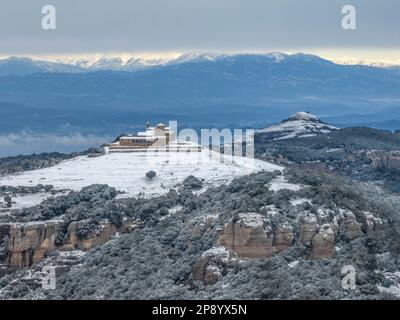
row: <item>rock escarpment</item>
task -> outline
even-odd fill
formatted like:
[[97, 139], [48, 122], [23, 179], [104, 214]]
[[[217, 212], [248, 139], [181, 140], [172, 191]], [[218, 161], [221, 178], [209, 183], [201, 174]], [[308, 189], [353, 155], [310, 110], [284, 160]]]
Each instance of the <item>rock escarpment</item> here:
[[98, 226], [82, 237], [78, 232], [79, 228], [85, 223], [85, 220], [72, 222], [66, 227], [67, 231], [61, 244], [57, 240], [63, 232], [66, 223], [62, 220], [53, 220], [41, 222], [21, 223], [13, 223], [0, 225], [0, 229], [7, 237], [7, 250], [6, 265], [9, 267], [28, 267], [41, 261], [45, 258], [46, 254], [54, 250], [69, 251], [77, 249], [84, 250], [89, 250], [110, 240], [118, 231], [125, 232], [129, 232], [141, 225], [126, 219], [120, 229], [107, 220], [103, 220]]
[[222, 275], [226, 273], [229, 269], [233, 268], [235, 264], [237, 264], [239, 260], [237, 255], [235, 252], [228, 250], [224, 247], [220, 246], [208, 250], [204, 252], [201, 256], [196, 262], [193, 268], [192, 276], [194, 281], [202, 281], [206, 285], [210, 285], [216, 283]]
[[218, 245], [222, 246], [228, 249], [236, 252], [239, 256], [251, 258], [268, 257], [272, 256], [274, 251], [273, 246], [273, 236], [272, 229], [262, 217], [262, 216], [256, 213], [246, 213], [238, 215], [238, 220], [234, 220], [226, 224], [218, 239]]
[[335, 235], [331, 224], [323, 224], [317, 234], [312, 238], [312, 244], [311, 259], [326, 259], [332, 257], [335, 253]]
[[18, 267], [29, 266], [42, 260], [46, 252], [56, 249], [55, 241], [61, 226], [61, 221], [46, 221], [48, 222], [26, 223], [16, 223], [10, 225], [10, 230], [8, 246], [9, 255], [8, 258], [8, 265], [12, 267]]
[[101, 245], [108, 241], [116, 233], [118, 229], [108, 221], [103, 221], [99, 226], [99, 227], [93, 230], [87, 235], [83, 238], [78, 236], [77, 231], [79, 227], [82, 222], [78, 221], [74, 221], [69, 224], [67, 231], [67, 240], [62, 246], [62, 250], [74, 250], [72, 249], [88, 250], [96, 246]]
[[305, 211], [297, 212], [297, 219], [277, 220], [272, 218], [279, 213], [275, 209], [266, 215], [258, 213], [243, 213], [237, 214], [220, 229], [216, 243], [216, 247], [204, 252], [194, 265], [192, 275], [194, 280], [201, 280], [207, 285], [216, 283], [221, 276], [242, 259], [268, 258], [280, 253], [293, 246], [303, 250], [305, 259], [321, 260], [332, 258], [336, 253], [339, 235], [348, 242], [358, 238], [367, 232], [379, 229], [385, 222], [371, 213], [365, 212], [357, 217], [352, 211], [339, 209], [335, 211], [321, 207], [316, 213]]
[[400, 152], [398, 151], [384, 152], [386, 151], [374, 151], [369, 153], [368, 152], [368, 156], [371, 161], [372, 161], [372, 165], [377, 169], [378, 169], [391, 172], [400, 172]]

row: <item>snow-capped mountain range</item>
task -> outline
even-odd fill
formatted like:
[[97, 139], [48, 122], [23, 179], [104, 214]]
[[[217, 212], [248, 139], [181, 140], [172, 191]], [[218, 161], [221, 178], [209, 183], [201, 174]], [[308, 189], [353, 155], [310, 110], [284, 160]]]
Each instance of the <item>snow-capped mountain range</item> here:
[[[329, 61], [316, 56], [302, 53], [292, 54], [288, 54], [277, 52], [262, 54], [229, 54], [207, 53], [190, 53], [169, 57], [150, 58], [138, 56], [124, 57], [117, 56], [113, 57], [70, 58], [60, 58], [47, 60], [43, 59], [34, 59], [27, 57], [8, 57], [0, 59], [0, 76], [13, 75], [26, 75], [40, 72], [49, 73], [73, 73], [97, 71], [121, 71], [130, 72], [142, 70], [154, 67], [173, 65], [184, 63], [207, 62], [217, 62], [223, 60], [227, 60], [249, 55], [261, 57], [268, 60], [273, 63], [279, 63], [287, 59], [299, 59], [310, 62], [319, 60], [328, 62]], [[396, 66], [370, 63], [371, 66], [386, 68], [396, 68]], [[359, 65], [367, 65], [364, 62]], [[348, 64], [344, 62], [340, 64]]]
[[[235, 55], [211, 53], [187, 53], [173, 57], [149, 58], [135, 56], [126, 58], [118, 57], [111, 57], [79, 58], [75, 59], [69, 58], [49, 60], [39, 60], [26, 57], [9, 57], [0, 59], [0, 75], [25, 75], [40, 72], [57, 73], [71, 73], [97, 71], [124, 71], [129, 72], [147, 69], [153, 67], [171, 65], [191, 62], [214, 61], [214, 62], [231, 57], [240, 56], [239, 54]], [[271, 59], [271, 61], [279, 62], [290, 55], [280, 53], [261, 54], [260, 56]]]
[[280, 123], [276, 125], [263, 129], [257, 131], [256, 133], [266, 135], [269, 139], [276, 140], [281, 140], [295, 138], [301, 138], [314, 136], [320, 134], [326, 134], [339, 129], [335, 127], [327, 124], [308, 112], [299, 112], [294, 114]]

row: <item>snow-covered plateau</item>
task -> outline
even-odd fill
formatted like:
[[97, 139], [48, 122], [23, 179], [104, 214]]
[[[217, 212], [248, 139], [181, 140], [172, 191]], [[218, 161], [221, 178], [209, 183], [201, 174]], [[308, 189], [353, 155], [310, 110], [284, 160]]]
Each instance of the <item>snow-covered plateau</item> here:
[[[241, 157], [225, 156], [212, 152], [197, 152], [161, 154], [148, 154], [144, 152], [136, 152], [132, 153], [112, 153], [93, 158], [85, 156], [81, 156], [61, 163], [52, 167], [24, 172], [20, 174], [7, 176], [0, 178], [0, 185], [17, 186], [53, 185], [56, 190], [79, 190], [83, 187], [93, 184], [107, 184], [125, 193], [120, 197], [127, 197], [141, 195], [149, 197], [166, 193], [171, 189], [176, 187], [186, 179], [190, 174], [203, 181], [204, 190], [210, 187], [228, 183], [236, 177], [264, 170], [269, 171], [282, 170], [282, 167], [259, 160]], [[146, 173], [152, 170], [156, 172], [156, 177], [152, 179], [146, 178]], [[37, 197], [38, 202], [44, 198]]]

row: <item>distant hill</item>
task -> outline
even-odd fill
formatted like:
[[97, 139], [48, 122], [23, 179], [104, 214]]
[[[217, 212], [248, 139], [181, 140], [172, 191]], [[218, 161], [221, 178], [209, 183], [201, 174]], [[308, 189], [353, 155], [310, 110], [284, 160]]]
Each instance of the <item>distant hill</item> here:
[[315, 116], [308, 112], [298, 112], [291, 116], [287, 119], [276, 125], [263, 129], [257, 131], [257, 134], [262, 135], [266, 138], [273, 140], [281, 140], [293, 138], [298, 138], [315, 136], [319, 134], [323, 134], [330, 133], [335, 130], [339, 129], [323, 122]]

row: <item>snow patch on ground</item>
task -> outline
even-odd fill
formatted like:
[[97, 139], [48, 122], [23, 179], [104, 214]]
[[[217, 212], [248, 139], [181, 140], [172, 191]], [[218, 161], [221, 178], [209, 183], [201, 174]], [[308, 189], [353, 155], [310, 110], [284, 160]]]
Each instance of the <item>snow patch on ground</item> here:
[[312, 203], [311, 199], [301, 198], [297, 199], [294, 199], [290, 200], [290, 203], [294, 206], [299, 205], [304, 203], [308, 203], [307, 202], [311, 204]]
[[169, 214], [174, 214], [178, 212], [182, 209], [182, 206], [180, 205], [176, 205], [178, 206], [175, 206], [169, 209]]
[[25, 195], [20, 195], [12, 197], [13, 204], [11, 209], [21, 209], [31, 207], [39, 204], [44, 200], [50, 197], [51, 195], [50, 193], [42, 192], [38, 193]]
[[294, 268], [295, 267], [299, 264], [299, 260], [298, 260], [288, 263], [288, 265], [290, 268]]
[[[191, 175], [204, 180], [204, 190], [210, 187], [232, 182], [233, 178], [264, 170], [268, 171], [283, 170], [283, 168], [260, 160], [229, 156], [222, 156], [214, 152], [205, 152], [173, 153], [169, 155], [150, 155], [144, 153], [113, 153], [94, 158], [83, 156], [65, 161], [53, 167], [30, 171], [26, 171], [20, 174], [0, 178], [0, 185], [19, 186], [34, 186], [40, 183], [53, 185], [55, 189], [66, 189], [78, 191], [83, 187], [93, 184], [107, 184], [121, 191], [125, 192], [124, 197], [136, 196], [140, 194], [149, 197], [167, 193], [171, 189], [176, 188], [187, 177]], [[151, 170], [155, 171], [157, 176], [153, 179], [146, 178], [146, 173]], [[20, 205], [35, 202], [33, 198], [22, 200]]]
[[290, 183], [289, 182], [285, 180], [284, 176], [278, 176], [278, 177], [273, 179], [267, 186], [271, 191], [277, 191], [285, 189], [290, 190], [297, 191], [301, 189], [302, 187], [301, 185]]

